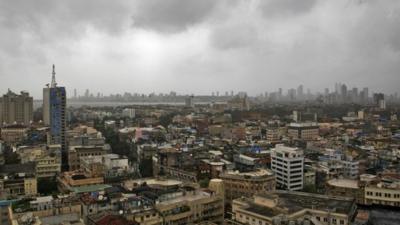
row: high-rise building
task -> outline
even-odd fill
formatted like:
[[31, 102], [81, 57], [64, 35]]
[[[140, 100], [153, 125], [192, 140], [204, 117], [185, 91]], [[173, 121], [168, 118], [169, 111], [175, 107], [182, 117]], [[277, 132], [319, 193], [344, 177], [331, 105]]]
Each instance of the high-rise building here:
[[43, 118], [44, 124], [49, 126], [50, 128], [48, 135], [48, 144], [61, 144], [62, 171], [68, 170], [68, 158], [65, 133], [66, 133], [66, 92], [65, 87], [61, 87], [57, 86], [55, 79], [55, 67], [53, 64], [52, 80], [50, 85], [43, 89]]
[[304, 89], [303, 85], [299, 85], [297, 89], [297, 95], [298, 99], [302, 99], [304, 94]]
[[303, 189], [303, 184], [304, 176], [303, 178], [304, 158], [303, 151], [297, 148], [288, 147], [278, 144], [271, 152], [271, 168], [275, 173], [277, 186], [284, 189], [292, 191], [301, 190]]
[[343, 101], [345, 102], [347, 99], [347, 87], [344, 83], [341, 87], [341, 96]]
[[193, 108], [194, 106], [194, 97], [192, 94], [191, 96], [187, 96], [185, 99], [185, 107], [188, 107]]
[[10, 90], [8, 90], [7, 94], [3, 95], [0, 99], [0, 127], [3, 125], [8, 125], [16, 123], [19, 124], [29, 125], [33, 118], [33, 98], [28, 95], [30, 94], [26, 92], [22, 92], [18, 95]]
[[385, 97], [383, 93], [375, 93], [373, 96], [374, 101], [375, 105], [381, 109], [386, 109], [386, 106]]

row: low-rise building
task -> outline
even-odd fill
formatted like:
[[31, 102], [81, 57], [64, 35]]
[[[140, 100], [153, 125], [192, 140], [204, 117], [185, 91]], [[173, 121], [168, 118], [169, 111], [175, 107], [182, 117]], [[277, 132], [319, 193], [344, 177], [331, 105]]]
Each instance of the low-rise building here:
[[240, 198], [233, 201], [232, 209], [233, 213], [233, 220], [242, 224], [268, 225], [277, 224], [315, 224], [326, 225], [330, 224], [349, 225], [355, 217], [357, 205], [353, 199], [338, 197], [329, 197], [329, 196], [298, 192], [276, 191], [272, 193], [255, 195], [253, 198]]
[[[74, 225], [80, 225], [83, 223], [76, 223], [79, 221], [82, 214], [81, 211], [81, 205], [79, 201], [76, 197], [62, 196], [52, 197], [54, 196], [45, 196], [32, 199], [21, 199], [13, 202], [9, 209], [11, 222], [16, 225], [20, 224], [22, 225], [29, 221], [36, 222], [35, 224], [61, 224], [61, 222], [66, 222], [72, 218], [71, 222], [75, 221]], [[54, 221], [58, 221], [60, 223], [54, 223]]]
[[61, 172], [61, 145], [53, 145], [51, 146], [41, 145], [39, 146], [22, 146], [17, 149], [17, 153], [21, 159], [21, 163], [25, 163], [32, 162], [36, 164], [36, 173], [37, 177], [53, 177], [57, 174]]
[[364, 188], [364, 194], [365, 198], [364, 203], [367, 205], [374, 205], [389, 206], [400, 207], [400, 182], [393, 182], [389, 183], [380, 181], [378, 182], [372, 182], [367, 184]]
[[104, 178], [99, 176], [97, 177], [93, 177], [89, 176], [83, 172], [77, 171], [69, 171], [62, 173], [58, 178], [57, 176], [58, 185], [58, 189], [62, 192], [70, 192], [75, 191], [76, 188], [81, 187], [87, 187], [93, 185], [105, 184], [104, 183]]
[[230, 203], [235, 199], [241, 197], [241, 196], [250, 197], [254, 194], [262, 193], [271, 191], [275, 191], [276, 183], [274, 174], [272, 171], [264, 169], [260, 169], [250, 172], [244, 172], [240, 173], [239, 171], [227, 171], [220, 175], [220, 179], [222, 179], [224, 183], [225, 191], [225, 202]]
[[326, 194], [332, 196], [341, 196], [350, 198], [354, 198], [356, 199], [356, 203], [361, 204], [363, 204], [365, 200], [364, 199], [364, 192], [363, 188], [359, 186], [359, 181], [357, 180], [345, 179], [335, 179], [337, 178], [329, 180], [326, 182]]
[[290, 123], [288, 127], [288, 136], [295, 139], [308, 140], [313, 140], [319, 137], [319, 127], [317, 123]]
[[89, 156], [99, 156], [104, 155], [110, 152], [109, 146], [107, 145], [103, 145], [101, 146], [70, 146], [68, 153], [68, 157], [69, 169], [70, 171], [79, 170], [80, 168], [80, 157]]
[[0, 167], [0, 196], [4, 198], [12, 197], [29, 196], [35, 196], [38, 194], [37, 189], [37, 181], [35, 173], [35, 163], [27, 163], [25, 164], [20, 164], [4, 165]]
[[22, 125], [10, 125], [1, 128], [0, 136], [3, 141], [8, 144], [15, 144], [24, 140], [27, 138], [28, 130], [30, 129], [26, 126]]

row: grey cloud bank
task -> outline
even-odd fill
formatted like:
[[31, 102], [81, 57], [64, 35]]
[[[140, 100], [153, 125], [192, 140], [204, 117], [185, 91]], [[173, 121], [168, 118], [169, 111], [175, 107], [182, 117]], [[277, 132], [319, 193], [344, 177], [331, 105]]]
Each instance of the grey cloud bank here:
[[27, 90], [40, 99], [42, 86], [50, 81], [51, 64], [56, 64], [58, 81], [72, 93], [73, 87], [82, 91], [87, 88], [105, 93], [127, 92], [167, 92], [174, 90], [183, 93], [205, 94], [214, 91], [247, 91], [252, 94], [275, 90], [279, 87], [287, 88], [302, 84], [315, 90], [321, 90], [339, 81], [360, 87], [365, 86], [386, 92], [400, 92], [400, 2], [395, 0], [341, 0], [333, 1], [311, 0], [300, 1], [296, 0], [180, 0], [112, 1], [100, 0], [78, 1], [62, 1], [40, 0], [36, 1], [0, 0], [0, 90], [3, 94], [8, 87], [14, 90]]

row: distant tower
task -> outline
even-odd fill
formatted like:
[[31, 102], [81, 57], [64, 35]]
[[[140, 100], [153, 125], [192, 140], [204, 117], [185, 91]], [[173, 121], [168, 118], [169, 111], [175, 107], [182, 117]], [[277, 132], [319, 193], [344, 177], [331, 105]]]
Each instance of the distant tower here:
[[194, 96], [192, 95], [187, 97], [186, 96], [185, 102], [185, 106], [188, 107], [193, 108], [194, 106]]
[[43, 120], [44, 124], [49, 126], [48, 140], [48, 144], [61, 144], [61, 152], [62, 170], [64, 171], [68, 170], [68, 157], [66, 145], [66, 139], [65, 135], [66, 131], [66, 92], [65, 87], [59, 87], [56, 82], [55, 75], [55, 67], [53, 64], [52, 78], [51, 85], [43, 88]]

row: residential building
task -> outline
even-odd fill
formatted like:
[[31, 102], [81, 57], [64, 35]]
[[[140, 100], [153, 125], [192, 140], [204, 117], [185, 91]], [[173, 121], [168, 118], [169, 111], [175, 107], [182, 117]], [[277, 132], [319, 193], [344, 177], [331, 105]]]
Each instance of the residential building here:
[[319, 127], [317, 123], [311, 122], [306, 122], [304, 123], [290, 123], [288, 127], [288, 136], [295, 139], [308, 140], [313, 140], [319, 137]]
[[227, 171], [220, 175], [220, 179], [222, 179], [224, 183], [225, 191], [225, 201], [230, 204], [234, 199], [239, 198], [242, 196], [246, 197], [250, 197], [255, 194], [267, 192], [275, 190], [276, 184], [274, 173], [272, 171], [264, 169], [259, 169], [249, 172]]
[[80, 157], [87, 156], [99, 156], [104, 155], [110, 152], [109, 146], [107, 145], [103, 145], [105, 146], [70, 146], [69, 149], [68, 156], [69, 170], [72, 171], [78, 170], [80, 167]]
[[17, 152], [22, 163], [34, 162], [36, 166], [36, 177], [53, 177], [57, 174], [61, 172], [61, 145], [54, 145], [50, 146], [44, 145], [39, 146], [22, 146], [18, 147]]
[[35, 174], [35, 163], [26, 163], [24, 164], [14, 164], [2, 165], [0, 168], [0, 198], [16, 197], [25, 196], [35, 196], [38, 194], [37, 187], [37, 180]]
[[[371, 175], [362, 175], [360, 178], [361, 185], [364, 186], [364, 194], [365, 198], [364, 203], [366, 205], [378, 205], [385, 206], [400, 207], [400, 181], [397, 179], [394, 180], [389, 178], [378, 178]], [[371, 181], [365, 181], [366, 177], [371, 179]]]
[[105, 139], [101, 133], [94, 128], [92, 127], [80, 125], [80, 126], [75, 127], [72, 129], [67, 131], [67, 143], [69, 147], [74, 146], [103, 146], [105, 143]]
[[[10, 219], [12, 222], [12, 224], [21, 225], [27, 224], [27, 220], [28, 221], [36, 222], [32, 224], [60, 224], [69, 221], [74, 223], [66, 223], [73, 225], [82, 225], [82, 223], [78, 223], [82, 214], [81, 211], [81, 205], [78, 198], [75, 197], [58, 195], [57, 197], [49, 196], [37, 197], [33, 199], [29, 198], [24, 199], [20, 199], [12, 203], [12, 208], [11, 206], [9, 210], [10, 214]], [[54, 221], [59, 221], [59, 223], [54, 223]]]
[[29, 96], [29, 93], [22, 91], [19, 95], [15, 93], [10, 90], [8, 90], [7, 94], [3, 95], [0, 99], [0, 127], [5, 125], [20, 124], [27, 126], [29, 126], [33, 118], [33, 98]]
[[0, 136], [3, 141], [8, 144], [14, 145], [26, 139], [28, 134], [29, 128], [24, 125], [9, 125], [1, 128], [1, 131]]
[[326, 194], [330, 196], [339, 196], [351, 198], [355, 198], [356, 199], [356, 203], [360, 204], [364, 204], [365, 201], [364, 196], [364, 190], [361, 186], [360, 188], [359, 182], [358, 180], [344, 179], [335, 179], [337, 178], [329, 180], [326, 182]]

